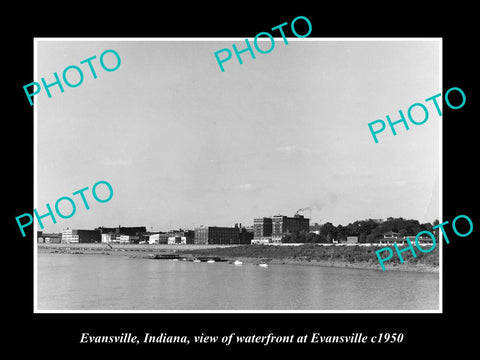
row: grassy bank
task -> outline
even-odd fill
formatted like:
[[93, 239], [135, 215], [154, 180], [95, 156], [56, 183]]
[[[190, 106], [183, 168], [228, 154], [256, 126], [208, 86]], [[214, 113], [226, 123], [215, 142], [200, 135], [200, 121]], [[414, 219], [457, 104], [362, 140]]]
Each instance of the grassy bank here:
[[[207, 249], [201, 249], [190, 251], [185, 251], [179, 250], [178, 253], [189, 254], [195, 256], [199, 255], [208, 256], [217, 256], [232, 259], [238, 259], [257, 262], [262, 261], [277, 264], [294, 264], [349, 267], [368, 268], [382, 270], [375, 252], [379, 247], [349, 246], [325, 246], [313, 244], [306, 244], [299, 246], [277, 246], [247, 245], [227, 248]], [[438, 271], [439, 263], [438, 247], [429, 253], [424, 253], [416, 252], [418, 258], [414, 258], [410, 251], [402, 253], [405, 262], [402, 264], [394, 250], [394, 256], [389, 261], [385, 262], [385, 267], [389, 270], [398, 270], [429, 271], [434, 272]], [[384, 252], [380, 255], [384, 257], [388, 254]]]
[[[201, 256], [219, 257], [231, 260], [239, 260], [252, 263], [265, 262], [272, 264], [284, 264], [307, 265], [342, 267], [360, 268], [382, 270], [375, 252], [381, 247], [373, 246], [326, 246], [318, 244], [306, 244], [298, 246], [246, 245], [155, 245], [114, 245], [110, 248], [103, 244], [38, 244], [38, 252], [48, 253], [55, 252], [73, 254], [96, 255], [109, 255], [126, 256], [138, 258], [145, 258], [150, 254], [173, 253], [192, 257]], [[393, 258], [384, 263], [387, 270], [439, 272], [439, 256], [438, 247], [429, 253], [422, 253], [416, 250], [417, 258], [414, 258], [410, 251], [402, 253], [405, 263], [401, 263], [394, 249]], [[380, 255], [386, 257], [387, 251]]]

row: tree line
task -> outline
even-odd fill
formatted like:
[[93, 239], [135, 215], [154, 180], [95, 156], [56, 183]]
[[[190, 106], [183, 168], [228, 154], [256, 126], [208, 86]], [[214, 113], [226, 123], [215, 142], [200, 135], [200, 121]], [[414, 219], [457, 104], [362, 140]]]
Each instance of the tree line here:
[[329, 222], [321, 225], [319, 234], [302, 232], [287, 235], [282, 238], [282, 243], [324, 243], [341, 242], [346, 240], [347, 236], [358, 236], [358, 243], [373, 243], [382, 238], [383, 234], [391, 231], [398, 233], [398, 237], [403, 237], [408, 236], [413, 238], [421, 231], [431, 231], [438, 239], [438, 228], [433, 230], [433, 226], [438, 225], [440, 221], [436, 220], [432, 223], [424, 223], [420, 224], [418, 220], [390, 217], [381, 222], [370, 219], [356, 221], [345, 226], [341, 225], [335, 226]]

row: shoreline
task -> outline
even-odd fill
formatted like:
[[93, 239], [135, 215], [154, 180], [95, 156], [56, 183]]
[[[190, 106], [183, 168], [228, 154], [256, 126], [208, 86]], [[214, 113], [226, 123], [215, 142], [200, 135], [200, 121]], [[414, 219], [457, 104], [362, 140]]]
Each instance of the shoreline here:
[[[325, 267], [375, 270], [383, 272], [393, 271], [408, 271], [428, 273], [439, 273], [439, 267], [425, 264], [417, 264], [399, 263], [385, 264], [386, 270], [382, 271], [381, 267], [379, 263], [362, 261], [343, 261], [338, 259], [326, 260], [308, 260], [289, 257], [279, 258], [271, 258], [260, 256], [222, 256], [214, 253], [220, 248], [212, 246], [208, 248], [201, 247], [201, 256], [220, 257], [231, 263], [236, 260], [253, 265], [263, 262], [274, 265], [316, 266]], [[163, 248], [139, 249], [127, 246], [110, 248], [103, 246], [88, 247], [76, 246], [56, 246], [59, 245], [69, 245], [67, 244], [38, 244], [37, 249], [37, 253], [48, 253], [78, 255], [126, 256], [133, 259], [138, 258], [149, 259], [151, 254], [173, 253], [179, 255], [192, 258], [197, 256], [195, 249], [171, 249], [167, 247]], [[166, 261], [161, 259], [156, 259], [156, 261]]]

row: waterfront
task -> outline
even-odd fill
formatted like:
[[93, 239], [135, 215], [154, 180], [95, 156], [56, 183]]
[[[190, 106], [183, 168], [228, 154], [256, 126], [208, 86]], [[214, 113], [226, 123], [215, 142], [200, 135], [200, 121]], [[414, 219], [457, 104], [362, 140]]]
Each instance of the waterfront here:
[[384, 272], [376, 270], [314, 266], [282, 265], [271, 264], [267, 269], [246, 263], [242, 266], [225, 263], [198, 263], [182, 261], [155, 260], [122, 256], [55, 254], [39, 252], [37, 256], [37, 310], [438, 310], [439, 298], [439, 274], [408, 271], [398, 271]]

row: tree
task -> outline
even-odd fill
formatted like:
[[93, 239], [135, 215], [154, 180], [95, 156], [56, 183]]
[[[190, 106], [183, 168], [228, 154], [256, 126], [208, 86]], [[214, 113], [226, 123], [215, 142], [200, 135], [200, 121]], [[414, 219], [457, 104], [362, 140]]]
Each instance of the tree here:
[[367, 234], [365, 233], [360, 233], [358, 241], [360, 243], [366, 243], [367, 241]]
[[336, 229], [334, 225], [332, 223], [328, 222], [324, 224], [323, 224], [319, 233], [327, 239], [327, 242], [331, 242], [331, 239], [336, 238]]
[[341, 225], [338, 225], [337, 228], [336, 240], [340, 242], [341, 240], [345, 240], [347, 236], [347, 228]]
[[334, 238], [329, 234], [327, 234], [325, 240], [326, 238], [326, 243], [332, 243]]
[[369, 234], [368, 236], [367, 234], [366, 241], [368, 243], [375, 243], [376, 241], [376, 236], [373, 234]]
[[300, 243], [305, 243], [306, 241], [306, 237], [305, 233], [302, 232], [302, 233], [297, 234], [296, 236], [292, 236], [292, 238], [295, 240], [291, 242]]
[[320, 235], [318, 235], [314, 233], [307, 233], [305, 237], [305, 242], [308, 243], [317, 243], [321, 242], [320, 239]]

